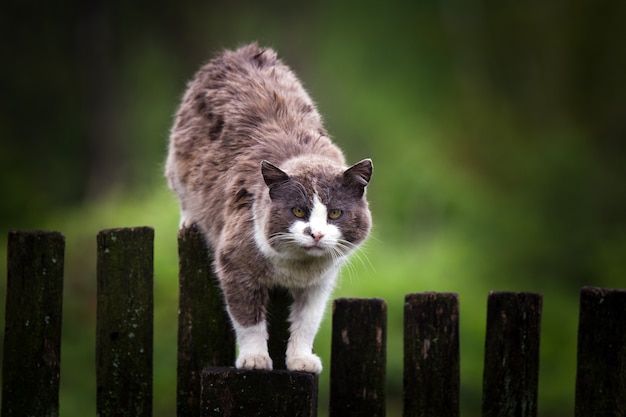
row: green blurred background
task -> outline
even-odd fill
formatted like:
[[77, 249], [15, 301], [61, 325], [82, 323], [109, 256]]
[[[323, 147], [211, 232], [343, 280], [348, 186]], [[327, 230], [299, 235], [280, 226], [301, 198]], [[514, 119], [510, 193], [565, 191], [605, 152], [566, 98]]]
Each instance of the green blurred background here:
[[[539, 401], [540, 417], [573, 415], [578, 295], [581, 286], [625, 287], [626, 256], [626, 1], [532, 1], [424, 0], [287, 2], [250, 0], [157, 2], [112, 0], [51, 2], [8, 0], [1, 11], [0, 118], [0, 304], [6, 301], [6, 238], [8, 229], [46, 229], [63, 231], [67, 241], [61, 386], [62, 417], [95, 415], [95, 236], [101, 228], [147, 225], [155, 227], [155, 416], [175, 416], [175, 392], [177, 296], [177, 201], [166, 188], [162, 173], [169, 128], [188, 79], [216, 51], [256, 40], [273, 48], [299, 75], [324, 116], [326, 126], [351, 162], [370, 156], [376, 170], [369, 191], [375, 223], [372, 239], [344, 272], [335, 296], [382, 297], [388, 302], [388, 416], [401, 415], [403, 298], [409, 292], [450, 291], [460, 294], [462, 415], [480, 415], [486, 303], [489, 290], [534, 291], [544, 294]], [[315, 347], [329, 365], [330, 318], [328, 314]], [[327, 411], [328, 368], [321, 375], [320, 416]]]

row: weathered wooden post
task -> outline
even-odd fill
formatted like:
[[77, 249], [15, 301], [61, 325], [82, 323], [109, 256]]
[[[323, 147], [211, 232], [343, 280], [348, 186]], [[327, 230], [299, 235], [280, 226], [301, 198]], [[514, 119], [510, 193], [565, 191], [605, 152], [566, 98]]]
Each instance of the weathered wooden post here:
[[583, 287], [580, 294], [580, 309], [578, 335], [578, 350], [576, 384], [575, 417], [626, 417], [626, 289], [608, 289]]
[[200, 416], [201, 372], [205, 366], [221, 367], [233, 365], [235, 360], [235, 341], [230, 320], [226, 311], [221, 290], [213, 271], [213, 255], [207, 248], [204, 238], [198, 229], [194, 227], [181, 229], [178, 234], [179, 256], [179, 294], [178, 339], [177, 394], [177, 417], [196, 417]]
[[459, 402], [460, 372], [459, 361], [459, 324], [458, 295], [451, 293], [439, 293], [428, 292], [406, 295], [404, 309], [404, 417], [458, 417], [460, 413]]
[[55, 232], [23, 232], [11, 231], [8, 237], [8, 249], [6, 307], [6, 320], [4, 338], [4, 353], [2, 375], [2, 417], [44, 416], [49, 417], [59, 416], [60, 360], [63, 280], [65, 240], [62, 234]]
[[537, 415], [537, 404], [542, 298], [541, 294], [532, 293], [490, 292], [488, 302], [483, 383], [483, 417], [533, 417]]
[[239, 370], [232, 368], [222, 368], [208, 367], [203, 370], [202, 377], [202, 398], [201, 417], [221, 417], [225, 416], [234, 417], [317, 417], [318, 379], [317, 375], [301, 372], [292, 372], [284, 370], [266, 371], [257, 371]]
[[386, 410], [386, 344], [387, 306], [383, 299], [336, 299], [333, 305], [333, 324], [331, 354], [329, 415], [332, 417], [385, 416]]
[[98, 283], [96, 343], [97, 413], [100, 417], [113, 416], [152, 417], [153, 355], [153, 250], [154, 230], [148, 227], [103, 230], [98, 235], [97, 285]]

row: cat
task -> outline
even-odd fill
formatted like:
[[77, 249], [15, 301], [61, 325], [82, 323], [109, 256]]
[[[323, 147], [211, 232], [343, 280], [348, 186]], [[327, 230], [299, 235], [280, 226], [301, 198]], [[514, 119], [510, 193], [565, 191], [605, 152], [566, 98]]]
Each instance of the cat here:
[[273, 363], [268, 353], [266, 315], [269, 289], [276, 286], [286, 287], [294, 297], [289, 316], [290, 334], [285, 355], [287, 369], [319, 374], [322, 370], [321, 360], [311, 349], [340, 267], [369, 235], [372, 221], [365, 192], [372, 175], [372, 161], [367, 158], [348, 168], [341, 150], [331, 142], [316, 107], [294, 73], [279, 59], [273, 50], [259, 47], [255, 42], [235, 50], [224, 51], [202, 67], [188, 85], [171, 130], [165, 173], [170, 187], [179, 196], [181, 211], [181, 227], [198, 226], [215, 256], [214, 266], [235, 332], [239, 351], [235, 364], [237, 368], [271, 370]]

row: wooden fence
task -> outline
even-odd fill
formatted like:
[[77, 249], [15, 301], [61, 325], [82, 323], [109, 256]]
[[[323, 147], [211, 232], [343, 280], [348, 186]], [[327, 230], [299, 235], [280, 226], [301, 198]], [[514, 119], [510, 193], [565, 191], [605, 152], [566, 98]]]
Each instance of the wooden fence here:
[[[231, 366], [236, 356], [234, 339], [219, 290], [211, 271], [211, 259], [198, 232], [187, 229], [179, 233], [179, 272], [180, 294], [177, 393], [177, 415], [181, 417], [212, 416], [316, 416], [318, 379], [312, 374], [276, 370], [271, 372], [234, 370]], [[98, 234], [97, 286], [97, 416], [152, 416], [153, 294], [153, 229], [145, 227], [104, 230]], [[64, 237], [58, 232], [10, 232], [8, 243], [8, 270], [1, 416], [58, 416], [59, 404], [60, 354], [64, 251]], [[406, 295], [404, 315], [404, 416], [459, 417], [459, 318], [458, 295], [450, 293], [423, 293]], [[536, 416], [542, 298], [540, 294], [492, 292], [488, 297], [483, 384], [483, 416]], [[330, 375], [330, 417], [385, 416], [386, 326], [386, 303], [379, 299], [339, 299], [334, 302]], [[575, 413], [577, 417], [626, 416], [626, 291], [584, 287], [580, 294]], [[273, 292], [269, 347], [277, 368], [284, 368], [284, 351], [287, 335], [285, 322], [289, 297], [285, 291]]]

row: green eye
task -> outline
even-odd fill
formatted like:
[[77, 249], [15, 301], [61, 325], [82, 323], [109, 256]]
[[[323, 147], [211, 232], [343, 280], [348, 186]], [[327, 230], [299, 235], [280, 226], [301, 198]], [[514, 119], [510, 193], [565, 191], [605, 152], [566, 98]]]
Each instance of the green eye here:
[[292, 213], [298, 218], [304, 218], [306, 215], [306, 213], [304, 209], [300, 207], [295, 207], [293, 208], [292, 209]]
[[339, 218], [342, 214], [342, 211], [338, 209], [333, 209], [328, 212], [328, 218], [335, 220]]

